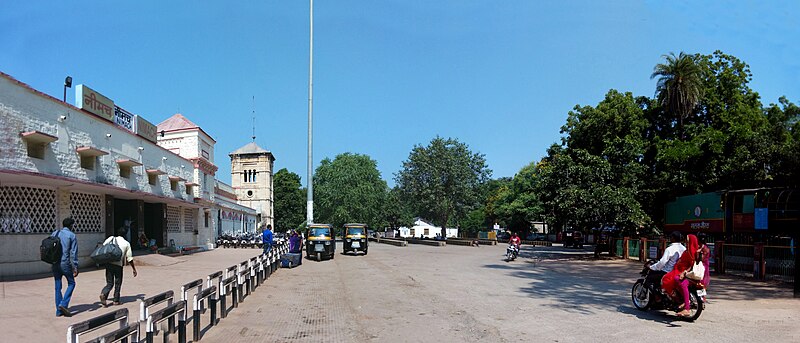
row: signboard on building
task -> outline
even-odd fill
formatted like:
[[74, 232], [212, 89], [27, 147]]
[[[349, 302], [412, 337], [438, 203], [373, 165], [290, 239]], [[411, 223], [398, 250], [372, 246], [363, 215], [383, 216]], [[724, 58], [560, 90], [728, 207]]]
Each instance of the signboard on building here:
[[755, 212], [754, 229], [759, 230], [768, 230], [768, 208], [754, 208]]
[[122, 107], [115, 106], [114, 118], [114, 122], [119, 126], [131, 132], [136, 132], [135, 127], [136, 122], [135, 115], [121, 108]]
[[80, 108], [108, 120], [113, 122], [115, 114], [114, 113], [115, 107], [114, 102], [101, 94], [82, 84], [76, 86], [76, 107]]
[[137, 115], [136, 118], [136, 134], [154, 143], [157, 143], [157, 127], [153, 124], [141, 117]]

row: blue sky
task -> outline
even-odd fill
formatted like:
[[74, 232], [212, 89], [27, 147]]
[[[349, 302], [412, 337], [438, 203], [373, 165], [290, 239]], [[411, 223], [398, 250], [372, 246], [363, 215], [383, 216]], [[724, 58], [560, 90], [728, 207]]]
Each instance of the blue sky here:
[[[783, 96], [800, 103], [800, 46], [799, 1], [735, 2], [731, 3], [638, 1], [511, 1], [317, 0], [315, 4], [314, 77], [314, 162], [345, 152], [366, 154], [377, 160], [379, 169], [389, 184], [415, 144], [426, 144], [437, 135], [457, 138], [485, 155], [494, 177], [513, 176], [521, 167], [544, 156], [547, 146], [559, 140], [559, 129], [575, 104], [594, 105], [612, 88], [652, 97], [656, 82], [649, 77], [664, 53], [680, 52], [709, 54], [718, 49], [748, 62], [755, 78], [751, 84], [766, 105]], [[306, 178], [308, 47], [308, 1], [93, 1], [47, 2], [5, 0], [0, 13], [0, 70], [41, 91], [60, 98], [64, 76], [69, 75], [112, 99], [124, 108], [157, 123], [180, 111], [215, 137], [219, 179], [230, 182], [228, 153], [250, 141], [253, 107], [257, 117], [257, 143], [276, 154], [276, 169], [286, 168]]]

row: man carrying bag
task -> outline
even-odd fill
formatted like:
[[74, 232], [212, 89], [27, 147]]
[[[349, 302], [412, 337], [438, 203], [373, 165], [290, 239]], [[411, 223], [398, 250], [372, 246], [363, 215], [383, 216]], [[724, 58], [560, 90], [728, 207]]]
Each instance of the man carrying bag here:
[[[114, 287], [114, 292], [113, 305], [120, 305], [120, 294], [123, 277], [123, 266], [129, 263], [133, 271], [133, 276], [136, 277], [137, 273], [133, 260], [131, 247], [128, 241], [125, 240], [124, 236], [127, 232], [127, 228], [123, 227], [117, 232], [117, 236], [112, 236], [106, 239], [102, 246], [96, 249], [92, 256], [96, 263], [100, 264], [104, 263], [106, 270], [106, 286], [101, 290], [100, 301], [103, 306], [108, 307], [107, 302], [110, 291]], [[96, 253], [100, 258], [95, 258]]]

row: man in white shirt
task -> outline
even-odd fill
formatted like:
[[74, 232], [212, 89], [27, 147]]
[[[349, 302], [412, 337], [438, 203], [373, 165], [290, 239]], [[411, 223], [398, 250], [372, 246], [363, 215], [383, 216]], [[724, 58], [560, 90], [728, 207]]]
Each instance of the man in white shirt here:
[[124, 237], [127, 233], [127, 227], [123, 226], [118, 230], [117, 235], [107, 238], [103, 244], [111, 244], [112, 240], [117, 244], [122, 252], [122, 258], [118, 261], [110, 262], [105, 265], [106, 271], [106, 278], [107, 284], [102, 290], [100, 297], [100, 301], [103, 306], [107, 307], [108, 296], [113, 286], [114, 291], [113, 305], [120, 305], [120, 293], [123, 277], [123, 266], [128, 263], [133, 271], [133, 276], [137, 277], [137, 271], [134, 264], [131, 247], [128, 241]]
[[647, 281], [657, 285], [661, 285], [661, 279], [665, 274], [671, 272], [681, 255], [686, 249], [681, 243], [683, 238], [682, 234], [676, 231], [671, 234], [671, 243], [665, 250], [660, 260], [656, 263], [650, 266], [651, 272], [648, 274]]

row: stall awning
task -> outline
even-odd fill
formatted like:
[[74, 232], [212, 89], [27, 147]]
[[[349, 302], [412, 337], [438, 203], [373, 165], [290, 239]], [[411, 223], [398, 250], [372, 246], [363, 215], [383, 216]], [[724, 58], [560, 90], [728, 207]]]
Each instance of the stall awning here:
[[101, 156], [106, 155], [109, 153], [107, 152], [94, 147], [86, 146], [82, 146], [77, 148], [76, 147], [76, 152], [82, 156], [93, 157]]
[[36, 143], [41, 143], [45, 144], [54, 142], [59, 139], [54, 136], [38, 131], [32, 131], [24, 132], [20, 133], [21, 138], [27, 142]]

